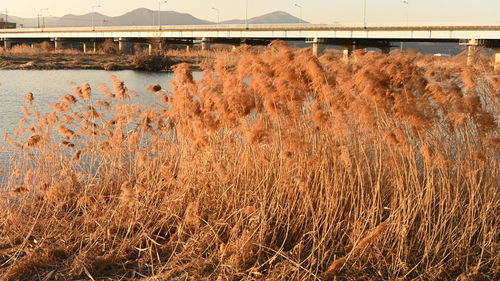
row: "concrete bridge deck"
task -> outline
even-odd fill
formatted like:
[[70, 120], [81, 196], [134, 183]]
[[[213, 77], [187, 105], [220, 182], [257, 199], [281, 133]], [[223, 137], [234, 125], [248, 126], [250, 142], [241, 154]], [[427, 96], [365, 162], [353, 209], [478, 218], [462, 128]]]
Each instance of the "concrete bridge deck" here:
[[201, 44], [202, 48], [208, 48], [210, 44], [215, 43], [238, 45], [242, 43], [254, 42], [256, 44], [278, 39], [288, 41], [305, 41], [312, 44], [314, 53], [318, 56], [327, 45], [336, 45], [344, 48], [344, 53], [347, 57], [355, 44], [358, 47], [375, 47], [387, 51], [396, 42], [458, 42], [468, 47], [471, 54], [476, 46], [483, 46], [494, 48], [497, 53], [497, 62], [500, 63], [500, 26], [371, 26], [367, 27], [359, 26], [348, 27], [344, 26], [309, 24], [299, 24], [263, 25], [259, 24], [243, 25], [201, 25], [125, 26], [116, 27], [108, 26], [82, 27], [0, 29], [0, 41], [4, 41], [4, 47], [8, 48], [14, 43], [37, 42], [45, 40], [54, 41], [55, 47], [61, 46], [63, 41], [95, 42], [110, 38], [119, 41], [120, 49], [132, 42], [144, 42], [152, 38], [161, 38], [188, 45]]
[[456, 41], [462, 39], [500, 40], [500, 26], [400, 26], [348, 27], [328, 25], [308, 24], [285, 24], [281, 25], [197, 25], [155, 26], [132, 26], [110, 27], [106, 26], [90, 27], [58, 28], [40, 28], [0, 29], [0, 38], [104, 38], [117, 37], [136, 38], [150, 38], [154, 37], [173, 38], [201, 38], [205, 37], [222, 38], [260, 38], [283, 39], [320, 38], [328, 39], [341, 38], [364, 39], [407, 40]]

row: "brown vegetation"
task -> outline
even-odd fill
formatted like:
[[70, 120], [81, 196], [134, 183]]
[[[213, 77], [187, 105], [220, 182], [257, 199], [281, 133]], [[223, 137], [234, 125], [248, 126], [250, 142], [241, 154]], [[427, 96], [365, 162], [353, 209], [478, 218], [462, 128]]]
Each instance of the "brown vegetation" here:
[[172, 65], [174, 64], [168, 55], [164, 54], [153, 54], [149, 55], [147, 52], [143, 51], [139, 52], [132, 56], [132, 63], [135, 69], [139, 70], [148, 71], [165, 71], [170, 70]]
[[128, 69], [133, 69], [130, 56], [126, 56], [119, 54], [110, 55], [102, 52], [94, 53], [84, 53], [75, 49], [64, 49], [54, 50], [49, 41], [31, 46], [25, 45], [16, 45], [6, 50], [0, 47], [0, 69], [20, 69], [37, 70], [66, 69], [105, 69], [109, 70]]
[[383, 280], [499, 280], [499, 214], [499, 77], [490, 75], [491, 65], [478, 63], [479, 68], [464, 68], [454, 61], [407, 55], [397, 51], [390, 54], [356, 51], [347, 65], [338, 53], [329, 53], [318, 59], [310, 55], [310, 50], [292, 50], [280, 42], [275, 42], [262, 53], [247, 47], [239, 48], [236, 58], [219, 57], [214, 67], [205, 67], [203, 79], [195, 82], [187, 64], [176, 65], [171, 94], [158, 85], [147, 88], [159, 98], [157, 108], [132, 103], [124, 83], [114, 76], [113, 91], [103, 86], [103, 96], [86, 84], [76, 90], [76, 97], [64, 96], [54, 112], [41, 114], [28, 103], [25, 120], [17, 131], [18, 138], [4, 137], [19, 153], [5, 173], [8, 178], [1, 196], [0, 231], [0, 275], [7, 280]]
[[36, 70], [40, 69], [44, 70], [51, 69], [94, 69], [115, 70], [132, 69], [148, 71], [171, 71], [170, 67], [174, 64], [184, 62], [188, 63], [194, 67], [200, 63], [214, 60], [215, 53], [211, 54], [209, 58], [195, 56], [196, 52], [185, 53], [185, 55], [173, 56], [165, 52], [148, 55], [142, 48], [139, 47], [135, 55], [121, 53], [118, 49], [117, 43], [107, 39], [106, 41], [98, 45], [96, 54], [92, 52], [84, 53], [80, 49], [73, 49], [69, 48], [54, 50], [52, 44], [54, 43], [44, 42], [30, 46], [26, 45], [16, 45], [7, 50], [0, 47], [0, 69], [23, 69]]

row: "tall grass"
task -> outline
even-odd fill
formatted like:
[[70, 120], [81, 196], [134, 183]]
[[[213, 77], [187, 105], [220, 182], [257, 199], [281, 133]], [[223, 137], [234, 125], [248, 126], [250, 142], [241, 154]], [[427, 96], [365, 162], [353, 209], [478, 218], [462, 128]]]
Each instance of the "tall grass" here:
[[9, 56], [30, 55], [34, 56], [38, 55], [59, 54], [75, 55], [81, 53], [81, 52], [75, 49], [59, 49], [55, 50], [52, 43], [45, 41], [44, 42], [27, 45], [28, 44], [15, 45], [8, 49], [0, 48], [0, 55], [5, 56]]
[[[213, 67], [205, 67], [203, 79], [195, 81], [187, 64], [177, 65], [171, 93], [156, 85], [148, 88], [159, 98], [156, 108], [130, 102], [130, 92], [118, 77], [113, 77], [113, 90], [102, 84], [99, 93], [86, 83], [54, 105], [54, 112], [42, 113], [27, 104], [23, 121], [13, 137], [4, 138], [18, 151], [9, 168], [0, 207], [0, 273], [4, 280], [69, 280], [86, 278], [96, 280], [446, 280], [493, 280], [499, 278], [499, 134], [498, 125], [500, 80], [491, 74], [491, 65], [481, 64], [479, 68], [458, 67], [458, 63], [412, 56], [397, 51], [387, 55], [356, 50], [347, 65], [336, 52], [315, 59], [308, 50], [292, 50], [278, 41], [262, 52], [243, 46], [234, 57], [220, 56]], [[39, 97], [27, 95], [28, 103]]]
[[153, 54], [148, 54], [148, 51], [142, 50], [132, 56], [131, 62], [135, 69], [147, 71], [163, 71], [170, 70], [171, 66], [174, 64], [170, 57], [164, 54], [159, 53]]

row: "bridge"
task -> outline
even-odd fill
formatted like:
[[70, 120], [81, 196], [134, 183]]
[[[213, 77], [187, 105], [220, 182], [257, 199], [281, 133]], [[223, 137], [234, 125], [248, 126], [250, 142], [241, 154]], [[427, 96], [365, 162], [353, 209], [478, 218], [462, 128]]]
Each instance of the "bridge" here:
[[110, 38], [118, 42], [120, 50], [131, 50], [130, 45], [134, 43], [147, 43], [150, 38], [162, 38], [168, 43], [184, 44], [188, 46], [199, 44], [202, 49], [208, 49], [211, 44], [230, 44], [235, 46], [241, 44], [248, 44], [252, 45], [265, 44], [277, 39], [287, 41], [303, 41], [312, 44], [312, 49], [315, 55], [320, 55], [327, 46], [332, 45], [342, 47], [346, 58], [354, 48], [364, 48], [371, 47], [378, 48], [385, 52], [400, 42], [456, 42], [467, 47], [471, 55], [475, 47], [482, 46], [494, 49], [496, 53], [495, 62], [500, 64], [500, 26], [390, 26], [350, 27], [327, 25], [307, 24], [259, 25], [192, 25], [160, 26], [132, 26], [110, 27], [106, 26], [92, 27], [62, 28], [42, 28], [0, 29], [0, 41], [3, 41], [4, 48], [9, 48], [14, 44], [32, 43], [49, 40], [53, 42], [56, 49], [61, 47], [64, 42], [79, 42], [83, 44], [83, 50], [87, 51], [91, 43], [95, 52], [96, 43]]

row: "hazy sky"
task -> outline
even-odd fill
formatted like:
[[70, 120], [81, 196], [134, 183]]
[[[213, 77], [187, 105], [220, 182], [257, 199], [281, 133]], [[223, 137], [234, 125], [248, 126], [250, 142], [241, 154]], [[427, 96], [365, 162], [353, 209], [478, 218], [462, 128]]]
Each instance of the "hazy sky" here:
[[[500, 24], [500, 0], [408, 0], [409, 4], [405, 4], [403, 0], [367, 0], [367, 24], [406, 24], [407, 18], [410, 24], [426, 23], [455, 24]], [[281, 10], [299, 17], [299, 9], [295, 4], [302, 6], [302, 13], [304, 20], [314, 23], [323, 23], [358, 24], [363, 22], [363, 14], [364, 0], [248, 0], [249, 5], [248, 12], [250, 17], [261, 15], [272, 11]], [[158, 0], [93, 0], [87, 1], [83, 0], [0, 0], [0, 10], [8, 10], [10, 15], [14, 15], [22, 17], [35, 17], [42, 8], [49, 8], [42, 13], [47, 16], [61, 16], [67, 14], [84, 14], [90, 12], [92, 5], [101, 5], [96, 11], [111, 16], [117, 16], [136, 8], [143, 7], [158, 10]], [[245, 19], [245, 0], [168, 0], [166, 4], [161, 4], [162, 10], [170, 10], [189, 13], [196, 17], [207, 20], [216, 21], [217, 13], [212, 7], [219, 9], [221, 20], [238, 18]]]

